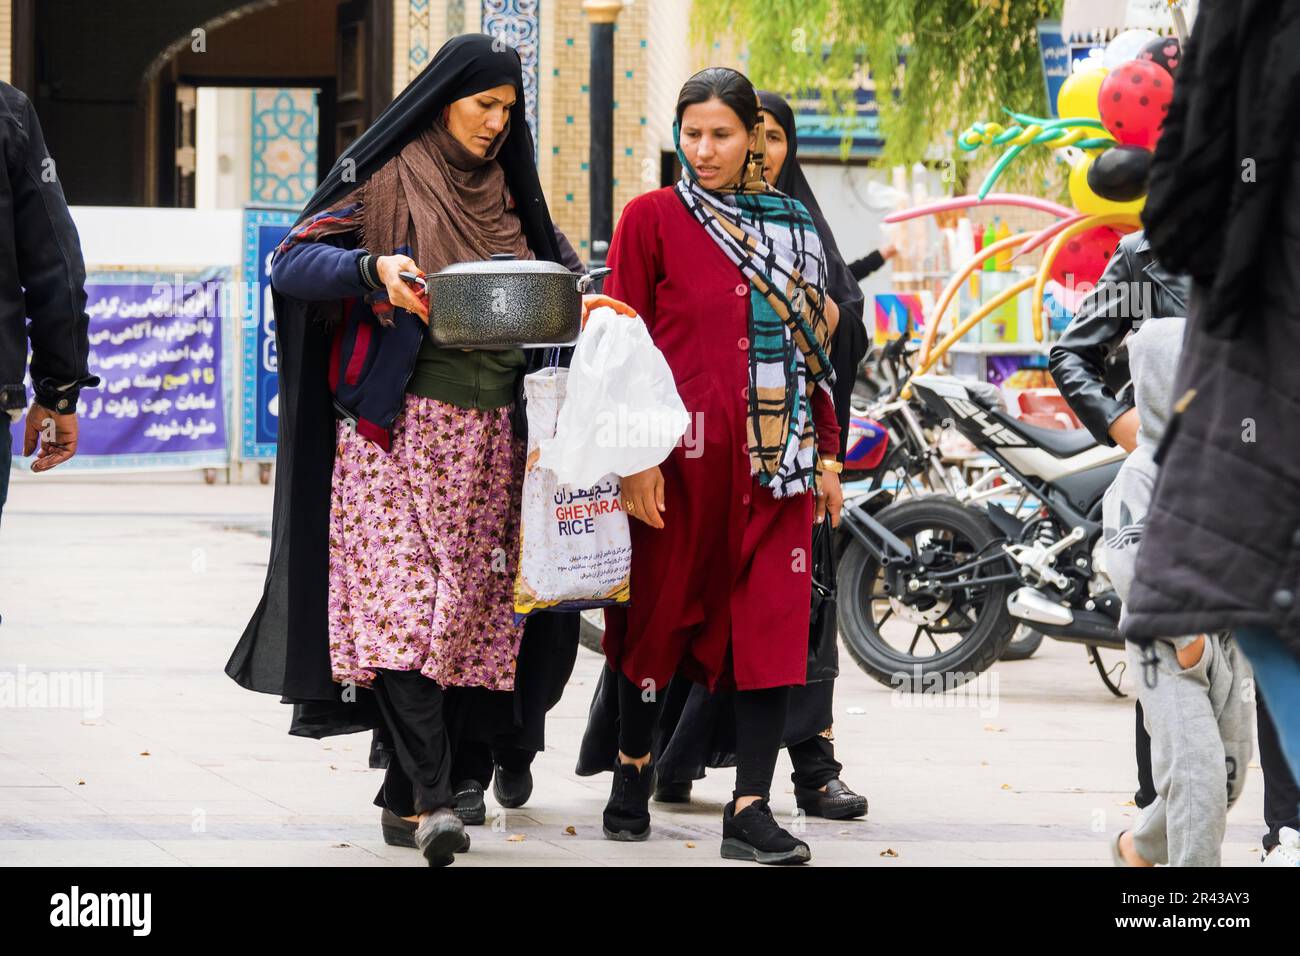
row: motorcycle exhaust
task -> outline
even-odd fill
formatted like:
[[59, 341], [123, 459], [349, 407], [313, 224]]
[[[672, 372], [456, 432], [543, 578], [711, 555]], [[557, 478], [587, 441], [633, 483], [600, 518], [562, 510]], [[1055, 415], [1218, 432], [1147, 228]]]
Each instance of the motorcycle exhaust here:
[[1007, 597], [1007, 610], [1013, 618], [1031, 623], [1065, 628], [1074, 622], [1074, 614], [1072, 610], [1052, 601], [1038, 590], [1031, 587], [1022, 587]]

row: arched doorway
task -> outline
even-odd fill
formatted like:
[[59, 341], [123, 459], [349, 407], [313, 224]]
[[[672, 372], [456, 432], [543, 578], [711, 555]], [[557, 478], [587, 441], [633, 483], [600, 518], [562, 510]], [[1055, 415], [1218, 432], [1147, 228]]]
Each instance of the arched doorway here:
[[197, 121], [194, 91], [201, 87], [317, 89], [319, 135], [314, 152], [319, 166], [328, 167], [340, 145], [361, 131], [392, 98], [392, 4], [387, 0], [169, 0], [167, 4], [130, 5], [102, 3], [98, 0], [62, 0], [57, 4], [35, 4], [31, 91], [66, 195], [72, 204], [189, 206], [195, 202], [193, 150]]

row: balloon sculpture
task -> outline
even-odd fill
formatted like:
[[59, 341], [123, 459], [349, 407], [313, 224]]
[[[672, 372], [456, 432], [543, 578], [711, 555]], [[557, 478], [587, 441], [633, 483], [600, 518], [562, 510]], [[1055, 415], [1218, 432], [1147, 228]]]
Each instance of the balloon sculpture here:
[[[927, 371], [950, 346], [994, 310], [1022, 292], [1032, 290], [1032, 320], [1036, 341], [1043, 341], [1042, 306], [1046, 281], [1096, 284], [1123, 234], [1141, 228], [1139, 214], [1144, 204], [1152, 155], [1172, 99], [1174, 77], [1183, 54], [1180, 39], [1142, 30], [1120, 32], [1106, 47], [1103, 56], [1076, 70], [1063, 82], [1057, 97], [1058, 119], [1044, 119], [1003, 109], [1012, 123], [976, 123], [956, 137], [959, 149], [973, 151], [987, 145], [1007, 147], [974, 196], [959, 197], [901, 211], [886, 217], [888, 223], [972, 205], [1014, 204], [1039, 209], [1057, 216], [1058, 222], [1037, 233], [1019, 233], [984, 248], [952, 277], [926, 322], [919, 371]], [[957, 325], [935, 349], [934, 342], [942, 318], [968, 276], [989, 257], [1013, 248], [1017, 257], [1045, 244], [1046, 248], [1038, 274], [1011, 286]], [[1054, 147], [1077, 156], [1067, 182], [1074, 210], [1033, 197], [990, 193], [1001, 174], [1029, 145]]]

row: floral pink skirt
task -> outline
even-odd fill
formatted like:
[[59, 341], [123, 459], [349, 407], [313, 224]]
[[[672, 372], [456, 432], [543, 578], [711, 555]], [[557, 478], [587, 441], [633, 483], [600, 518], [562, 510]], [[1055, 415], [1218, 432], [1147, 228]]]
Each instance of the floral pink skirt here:
[[418, 671], [442, 685], [512, 691], [523, 626], [514, 624], [513, 588], [518, 559], [519, 522], [524, 446], [512, 434], [509, 409], [471, 410], [408, 394], [395, 426], [389, 453], [340, 424], [333, 477], [329, 543], [329, 636], [333, 680], [371, 686], [375, 668]]

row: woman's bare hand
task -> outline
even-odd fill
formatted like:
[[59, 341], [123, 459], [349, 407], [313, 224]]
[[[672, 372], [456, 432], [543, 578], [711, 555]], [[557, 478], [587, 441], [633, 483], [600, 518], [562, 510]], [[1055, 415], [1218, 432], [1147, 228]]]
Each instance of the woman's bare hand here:
[[832, 528], [838, 528], [844, 503], [844, 498], [840, 481], [840, 477], [836, 472], [824, 471], [821, 476], [821, 494], [817, 497], [815, 511], [815, 522], [820, 525], [829, 514]]
[[402, 255], [379, 256], [375, 263], [379, 279], [384, 284], [390, 303], [396, 308], [404, 309], [417, 315], [427, 324], [429, 320], [427, 306], [415, 288], [400, 277], [399, 273], [404, 272], [413, 273], [423, 277], [424, 273], [410, 257]]
[[657, 529], [661, 529], [665, 526], [661, 514], [666, 511], [664, 500], [664, 481], [661, 469], [656, 466], [621, 479], [621, 486], [624, 510], [631, 516]]

